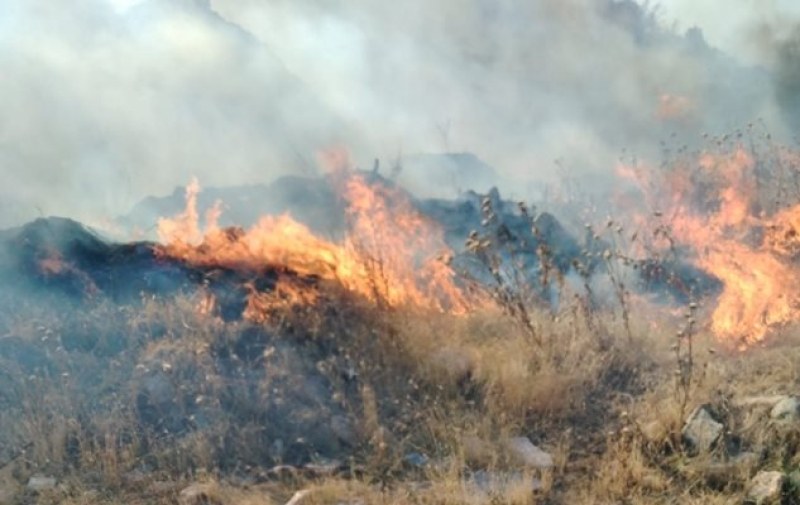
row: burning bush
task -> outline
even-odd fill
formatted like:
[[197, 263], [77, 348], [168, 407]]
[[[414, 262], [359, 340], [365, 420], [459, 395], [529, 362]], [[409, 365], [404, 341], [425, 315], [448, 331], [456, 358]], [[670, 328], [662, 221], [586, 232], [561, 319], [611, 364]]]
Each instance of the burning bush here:
[[[771, 329], [793, 322], [798, 318], [798, 300], [795, 291], [797, 271], [793, 263], [793, 251], [796, 234], [797, 195], [790, 199], [791, 180], [796, 177], [797, 166], [785, 150], [777, 149], [762, 154], [755, 146], [749, 149], [739, 140], [726, 139], [717, 149], [675, 157], [660, 169], [639, 165], [622, 165], [617, 173], [634, 181], [640, 189], [647, 212], [638, 213], [631, 221], [631, 228], [639, 231], [641, 251], [646, 249], [662, 258], [680, 256], [688, 259], [697, 267], [720, 281], [723, 287], [711, 317], [710, 330], [722, 340], [743, 346], [748, 346], [763, 340]], [[647, 230], [656, 230], [651, 238], [646, 235]]]

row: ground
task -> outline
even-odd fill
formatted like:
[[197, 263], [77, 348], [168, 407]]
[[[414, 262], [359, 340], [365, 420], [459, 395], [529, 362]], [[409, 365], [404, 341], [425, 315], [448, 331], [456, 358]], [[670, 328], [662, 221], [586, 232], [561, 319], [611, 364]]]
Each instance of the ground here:
[[[45, 307], [17, 307], [16, 319], [7, 315], [0, 350], [3, 360], [3, 489], [9, 503], [175, 503], [184, 488], [201, 483], [210, 503], [286, 503], [297, 490], [310, 490], [301, 503], [728, 503], [743, 499], [750, 479], [758, 470], [778, 470], [789, 476], [798, 466], [799, 424], [776, 427], [767, 416], [730, 407], [747, 398], [796, 393], [800, 366], [800, 347], [793, 327], [777, 331], [765, 344], [742, 351], [697, 329], [692, 338], [692, 369], [681, 371], [675, 354], [675, 317], [631, 317], [631, 335], [624, 331], [619, 307], [587, 311], [577, 300], [559, 311], [531, 310], [531, 329], [501, 310], [451, 317], [408, 308], [386, 309], [341, 297], [324, 308], [287, 309], [278, 323], [224, 322], [196, 311], [196, 299], [148, 300], [134, 309], [105, 304], [72, 313]], [[693, 408], [705, 404], [729, 432], [706, 454], [696, 454], [681, 432]], [[524, 436], [552, 456], [553, 467], [525, 466], [508, 451], [507, 439]], [[29, 488], [32, 476], [55, 477], [56, 485], [36, 492]], [[747, 468], [719, 465], [745, 453], [757, 454]]]

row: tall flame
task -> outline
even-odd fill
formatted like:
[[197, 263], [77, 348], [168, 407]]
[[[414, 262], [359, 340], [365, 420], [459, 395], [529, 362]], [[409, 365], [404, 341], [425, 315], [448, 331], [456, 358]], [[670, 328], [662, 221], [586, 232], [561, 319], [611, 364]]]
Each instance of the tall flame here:
[[[342, 169], [331, 175], [347, 206], [348, 230], [346, 238], [338, 243], [318, 237], [306, 226], [287, 215], [262, 217], [250, 230], [220, 228], [215, 224], [221, 209], [217, 205], [209, 214], [205, 230], [201, 232], [197, 207], [198, 184], [193, 180], [186, 192], [186, 210], [174, 219], [161, 219], [158, 226], [161, 254], [181, 259], [192, 265], [210, 267], [216, 266], [254, 273], [274, 268], [337, 282], [347, 289], [370, 300], [383, 303], [389, 306], [413, 305], [429, 309], [459, 313], [467, 310], [467, 299], [454, 281], [452, 269], [441, 258], [443, 252], [448, 252], [440, 229], [420, 214], [403, 192], [380, 181], [369, 183], [363, 175]], [[279, 284], [274, 291], [282, 300], [310, 303], [315, 299], [310, 288]], [[249, 310], [251, 315], [272, 302], [254, 292]]]
[[800, 206], [789, 208], [769, 218], [764, 216], [759, 207], [754, 158], [740, 146], [728, 154], [702, 154], [695, 163], [689, 162], [673, 166], [659, 176], [655, 170], [638, 170], [632, 167], [621, 167], [618, 173], [623, 176], [636, 177], [641, 186], [650, 188], [646, 193], [649, 205], [668, 221], [671, 239], [682, 247], [690, 250], [695, 264], [721, 281], [723, 289], [712, 315], [711, 329], [718, 338], [747, 346], [763, 340], [771, 328], [800, 319], [799, 296], [796, 288], [800, 275], [789, 259], [794, 256], [800, 243], [797, 238], [800, 222]]

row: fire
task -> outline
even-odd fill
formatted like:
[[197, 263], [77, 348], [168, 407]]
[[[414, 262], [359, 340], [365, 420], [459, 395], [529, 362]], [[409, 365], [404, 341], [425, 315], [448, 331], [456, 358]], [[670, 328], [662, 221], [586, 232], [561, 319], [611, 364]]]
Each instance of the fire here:
[[64, 262], [59, 252], [53, 251], [46, 256], [38, 260], [38, 269], [41, 274], [46, 277], [58, 276], [70, 270], [70, 266]]
[[405, 195], [395, 188], [380, 184], [368, 185], [362, 176], [351, 176], [345, 178], [343, 195], [348, 205], [346, 213], [349, 223], [350, 233], [346, 244], [354, 263], [364, 268], [371, 283], [370, 289], [380, 298], [392, 305], [411, 304], [464, 313], [468, 304], [463, 294], [453, 281], [453, 272], [442, 259], [450, 255], [449, 249], [445, 243], [440, 229], [420, 214]]
[[617, 174], [637, 178], [652, 209], [658, 209], [659, 219], [666, 222], [672, 244], [689, 250], [693, 263], [720, 280], [724, 287], [711, 316], [710, 330], [721, 340], [737, 342], [746, 347], [763, 340], [772, 328], [800, 319], [800, 300], [796, 288], [800, 275], [791, 261], [800, 249], [800, 206], [792, 207], [767, 218], [760, 209], [754, 158], [740, 146], [731, 153], [723, 154], [704, 153], [695, 161], [689, 160], [671, 167], [666, 173], [629, 167], [622, 167]]
[[688, 119], [693, 110], [693, 104], [687, 97], [678, 95], [668, 94], [662, 94], [659, 97], [655, 115], [657, 119], [664, 121], [675, 121]]
[[[348, 231], [345, 239], [335, 242], [318, 237], [306, 226], [287, 215], [262, 217], [250, 230], [233, 228], [223, 229], [216, 225], [221, 206], [217, 205], [206, 217], [206, 226], [201, 230], [197, 207], [198, 183], [194, 180], [186, 189], [186, 211], [175, 218], [161, 220], [158, 227], [161, 254], [181, 259], [191, 265], [223, 268], [255, 274], [271, 270], [335, 282], [366, 299], [393, 307], [411, 305], [433, 310], [460, 313], [467, 311], [467, 299], [455, 282], [452, 270], [441, 258], [443, 252], [448, 253], [441, 230], [418, 212], [404, 193], [382, 181], [369, 182], [364, 175], [340, 169], [330, 176], [347, 207]], [[291, 275], [285, 275], [267, 292], [252, 289], [245, 316], [255, 320], [276, 304], [312, 304], [317, 300], [313, 287], [292, 281]]]

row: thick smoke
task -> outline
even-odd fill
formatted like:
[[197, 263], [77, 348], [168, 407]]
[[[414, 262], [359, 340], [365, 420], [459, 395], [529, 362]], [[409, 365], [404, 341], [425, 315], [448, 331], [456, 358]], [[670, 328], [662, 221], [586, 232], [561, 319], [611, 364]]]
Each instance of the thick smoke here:
[[770, 76], [770, 87], [779, 117], [785, 120], [790, 134], [796, 137], [800, 121], [800, 101], [797, 96], [800, 91], [800, 4], [792, 0], [763, 0], [756, 2], [745, 0], [733, 0], [720, 5], [715, 2], [698, 2], [691, 0], [666, 0], [665, 5], [667, 12], [679, 14], [688, 20], [705, 20], [704, 28], [710, 39], [745, 63], [762, 67]]
[[0, 171], [2, 207], [14, 208], [3, 217], [18, 220], [32, 213], [71, 215], [94, 222], [117, 215], [147, 193], [162, 193], [196, 175], [205, 183], [222, 185], [268, 178], [314, 163], [308, 156], [319, 146], [348, 139], [347, 126], [265, 47], [245, 31], [219, 17], [207, 4], [182, 1], [150, 1], [118, 14], [106, 0], [51, 2], [47, 0], [14, 0], [0, 5], [0, 107], [3, 111], [0, 130]]
[[[515, 183], [546, 179], [556, 169], [553, 160], [582, 174], [606, 174], [621, 148], [644, 152], [675, 130], [689, 139], [703, 130], [717, 131], [738, 126], [758, 115], [775, 116], [767, 73], [761, 69], [747, 68], [709, 46], [697, 28], [681, 35], [668, 30], [646, 9], [631, 1], [589, 0], [538, 0], [530, 3], [513, 0], [446, 0], [434, 3], [414, 0], [398, 5], [361, 0], [347, 2], [279, 1], [266, 3], [253, 0], [231, 4], [219, 2], [220, 13], [242, 25], [282, 55], [292, 71], [300, 75], [343, 116], [351, 120], [380, 152], [424, 150], [474, 151]], [[340, 49], [333, 59], [315, 65], [318, 55], [331, 47]]]
[[775, 100], [783, 118], [789, 126], [792, 136], [796, 139], [800, 129], [800, 17], [778, 18], [771, 16], [749, 26], [748, 32], [761, 59], [771, 70], [773, 77], [772, 81]]
[[[514, 196], [527, 197], [536, 183], [555, 180], [563, 166], [587, 178], [604, 179], [622, 147], [644, 154], [673, 131], [690, 140], [703, 130], [722, 131], [759, 116], [775, 122], [779, 117], [771, 67], [745, 66], [709, 46], [700, 31], [670, 32], [648, 9], [628, 0], [410, 0], [402, 2], [291, 0], [142, 0], [123, 10], [108, 0], [7, 0], [0, 5], [0, 181], [0, 226], [42, 214], [70, 215], [94, 223], [124, 212], [145, 194], [164, 194], [196, 174], [206, 186], [265, 182], [280, 174], [316, 170], [315, 152], [335, 144], [348, 147], [360, 165], [428, 152], [472, 152], [497, 170], [497, 182]], [[446, 187], [436, 184], [435, 193], [448, 194], [464, 188], [459, 180]], [[792, 76], [778, 71], [779, 81], [792, 82]]]

